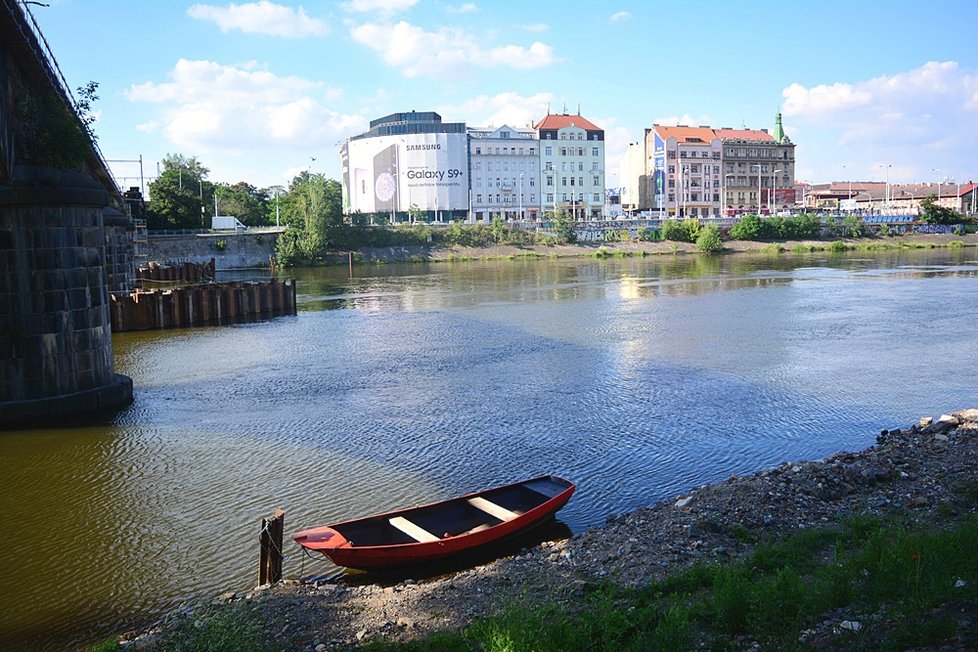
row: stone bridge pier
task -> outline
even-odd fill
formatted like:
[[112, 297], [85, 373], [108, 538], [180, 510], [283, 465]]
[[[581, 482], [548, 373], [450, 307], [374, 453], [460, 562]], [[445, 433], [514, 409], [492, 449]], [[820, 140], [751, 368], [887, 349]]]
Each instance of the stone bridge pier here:
[[123, 214], [124, 202], [62, 84], [63, 79], [37, 38], [36, 26], [15, 0], [0, 0], [0, 428], [39, 426], [55, 420], [68, 423], [127, 405], [132, 399], [132, 380], [114, 372], [109, 305], [110, 280], [124, 286], [132, 277], [132, 259], [126, 253], [128, 218]]

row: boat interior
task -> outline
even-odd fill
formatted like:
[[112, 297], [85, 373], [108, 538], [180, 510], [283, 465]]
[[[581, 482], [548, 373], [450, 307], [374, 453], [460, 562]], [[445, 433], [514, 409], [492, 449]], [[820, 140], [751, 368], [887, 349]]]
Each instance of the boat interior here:
[[398, 513], [371, 517], [332, 526], [354, 547], [390, 545], [423, 542], [431, 542], [484, 530], [517, 517], [555, 497], [568, 487], [556, 478], [552, 479], [544, 477], [518, 484], [493, 489], [474, 496], [463, 497], [432, 505], [404, 510]]

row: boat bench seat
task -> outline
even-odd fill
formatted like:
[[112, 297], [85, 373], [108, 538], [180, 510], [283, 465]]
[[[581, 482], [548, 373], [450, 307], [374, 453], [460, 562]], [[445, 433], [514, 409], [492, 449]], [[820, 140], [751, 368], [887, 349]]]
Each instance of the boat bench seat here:
[[519, 514], [481, 497], [476, 496], [467, 500], [469, 504], [481, 510], [502, 521], [508, 521], [517, 518]]
[[394, 527], [421, 543], [425, 543], [439, 541], [440, 539], [423, 528], [403, 517], [399, 516], [388, 519], [389, 523]]

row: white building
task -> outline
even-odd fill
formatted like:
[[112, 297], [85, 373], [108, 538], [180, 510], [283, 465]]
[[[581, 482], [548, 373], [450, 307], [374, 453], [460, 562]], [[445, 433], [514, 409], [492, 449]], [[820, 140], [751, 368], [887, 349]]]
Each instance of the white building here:
[[639, 142], [629, 143], [620, 162], [620, 209], [626, 213], [634, 213], [647, 210], [651, 207], [649, 199], [650, 177], [647, 172], [646, 142], [644, 138]]
[[470, 194], [471, 210], [468, 221], [490, 221], [496, 217], [508, 220], [536, 219], [540, 207], [539, 144], [535, 130], [528, 128], [515, 128], [504, 125], [497, 128], [471, 128], [467, 130], [469, 140]]
[[407, 220], [411, 214], [424, 213], [429, 220], [446, 221], [467, 215], [469, 182], [468, 167], [468, 141], [464, 123], [445, 123], [437, 112], [410, 112], [393, 114], [371, 121], [369, 131], [352, 137], [340, 148], [344, 210], [348, 214], [359, 212], [389, 219], [391, 223]]
[[577, 220], [600, 219], [605, 199], [605, 154], [604, 131], [580, 115], [565, 114], [549, 114], [535, 125], [539, 139], [541, 173], [540, 179], [543, 212], [556, 212], [562, 208]]

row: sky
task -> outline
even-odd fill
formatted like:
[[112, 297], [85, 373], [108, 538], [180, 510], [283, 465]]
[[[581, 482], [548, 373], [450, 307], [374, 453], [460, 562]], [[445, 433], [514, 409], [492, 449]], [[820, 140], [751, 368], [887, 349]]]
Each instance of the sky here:
[[620, 161], [626, 147], [654, 124], [680, 124], [773, 130], [776, 111], [782, 111], [785, 131], [796, 145], [796, 181], [978, 181], [978, 2], [937, 0], [923, 4], [903, 0], [665, 1], [555, 2], [400, 0], [192, 2], [177, 0], [44, 0], [48, 6], [28, 5], [72, 90], [93, 81], [99, 83], [94, 129], [101, 149], [121, 186], [139, 186], [139, 160], [147, 183], [167, 153], [198, 157], [214, 182], [284, 185], [304, 169], [339, 179], [339, 144], [366, 129], [370, 120], [396, 112], [435, 110], [448, 122], [465, 122], [470, 126], [526, 126], [551, 113], [580, 113], [606, 133], [606, 175], [609, 187], [619, 186]]

